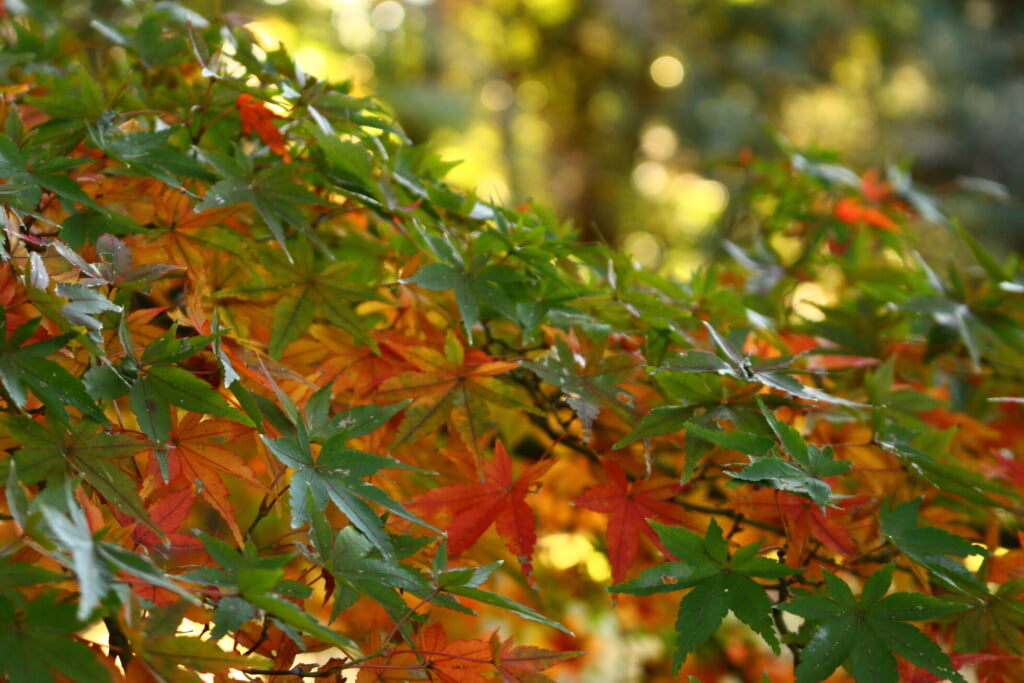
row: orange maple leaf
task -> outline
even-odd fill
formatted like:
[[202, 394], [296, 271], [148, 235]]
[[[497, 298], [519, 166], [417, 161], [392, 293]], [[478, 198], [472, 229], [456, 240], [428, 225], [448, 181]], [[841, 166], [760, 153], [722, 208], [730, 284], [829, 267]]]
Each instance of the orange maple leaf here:
[[[221, 226], [245, 237], [249, 237], [243, 222], [247, 204], [236, 204], [196, 212], [194, 194], [202, 195], [206, 192], [200, 187], [188, 192], [166, 185], [145, 191], [139, 190], [139, 201], [147, 201], [149, 217], [144, 221], [136, 218], [137, 222], [152, 227], [144, 235], [126, 237], [132, 249], [133, 265], [140, 266], [155, 264], [171, 264], [188, 269], [175, 276], [194, 284], [216, 278], [215, 273], [221, 270], [220, 264], [230, 256], [224, 251]], [[158, 298], [170, 283], [165, 280], [165, 285], [157, 285], [156, 294]], [[143, 212], [135, 211], [137, 217]]]
[[787, 543], [786, 563], [792, 567], [807, 566], [808, 546], [812, 539], [834, 553], [844, 557], [857, 557], [859, 553], [857, 544], [851, 533], [851, 518], [857, 516], [856, 509], [870, 502], [870, 496], [853, 496], [835, 499], [836, 508], [823, 510], [810, 499], [792, 493], [765, 488], [753, 493], [747, 500], [738, 502], [740, 506], [748, 510], [751, 517], [770, 524], [779, 524], [785, 528]]
[[[248, 428], [231, 421], [215, 419], [203, 420], [199, 413], [189, 413], [178, 422], [176, 412], [172, 411], [173, 421], [169, 442], [172, 446], [167, 452], [167, 467], [170, 480], [181, 478], [198, 488], [200, 494], [227, 523], [239, 545], [245, 544], [223, 478], [225, 474], [234, 476], [261, 491], [267, 487], [258, 480], [247, 464], [235, 453], [220, 445], [239, 438]], [[150, 461], [149, 472], [151, 476], [161, 477], [158, 459], [154, 458]]]
[[854, 198], [848, 197], [839, 200], [833, 210], [834, 216], [841, 221], [850, 225], [856, 225], [863, 223], [891, 232], [899, 232], [900, 228], [895, 222], [879, 210], [862, 204]]
[[860, 496], [837, 501], [839, 509], [831, 509], [824, 511], [811, 500], [788, 492], [778, 492], [777, 504], [783, 516], [790, 546], [788, 558], [790, 566], [803, 566], [805, 549], [809, 540], [813, 538], [830, 550], [845, 557], [858, 557], [858, 548], [849, 530], [850, 516], [849, 512], [852, 507], [868, 500], [867, 496]]
[[373, 397], [376, 402], [385, 404], [412, 397], [413, 402], [406, 410], [395, 437], [395, 445], [435, 431], [445, 421], [472, 452], [479, 456], [488, 416], [487, 407], [489, 403], [532, 412], [536, 411], [524, 390], [516, 385], [504, 382], [495, 377], [520, 367], [518, 362], [495, 360], [484, 352], [475, 349], [465, 350], [455, 334], [449, 334], [445, 342], [443, 354], [432, 348], [421, 346], [403, 348], [396, 344], [390, 347], [416, 369], [385, 380]]
[[1017, 547], [1001, 554], [993, 554], [989, 559], [988, 573], [987, 580], [991, 582], [1002, 583], [1007, 583], [1013, 580], [1024, 579], [1024, 532], [1017, 530]]
[[862, 174], [861, 181], [861, 193], [864, 198], [872, 202], [881, 202], [893, 194], [892, 182], [880, 180], [880, 175], [877, 169], [872, 168], [867, 170]]
[[572, 651], [560, 652], [529, 646], [514, 646], [512, 638], [501, 642], [496, 631], [491, 636], [490, 648], [493, 663], [503, 681], [511, 683], [535, 683], [551, 680], [539, 673], [563, 661], [581, 656], [584, 653]]
[[411, 510], [435, 517], [451, 517], [446, 529], [450, 556], [456, 556], [470, 547], [488, 527], [494, 524], [510, 551], [516, 555], [522, 564], [524, 574], [532, 584], [532, 556], [536, 541], [536, 522], [533, 511], [526, 503], [525, 498], [539, 478], [553, 465], [553, 459], [539, 462], [528, 467], [514, 482], [512, 476], [512, 462], [500, 439], [495, 445], [494, 458], [484, 461], [482, 467], [484, 478], [481, 483], [458, 483], [433, 489], [417, 497], [409, 506]]
[[441, 623], [435, 623], [419, 633], [416, 639], [419, 652], [427, 662], [428, 670], [441, 681], [448, 683], [473, 683], [486, 681], [480, 670], [487, 666], [490, 660], [489, 646], [486, 642], [478, 639], [459, 639], [450, 642]]
[[[878, 358], [831, 353], [830, 350], [838, 348], [836, 344], [830, 340], [799, 333], [785, 333], [783, 338], [792, 353], [797, 354], [805, 352], [813, 352], [807, 359], [807, 369], [812, 370], [831, 370], [875, 366], [882, 363]], [[768, 357], [768, 354], [761, 354], [761, 357]]]
[[357, 679], [358, 683], [378, 683], [388, 681], [407, 681], [413, 678], [422, 678], [422, 674], [416, 675], [412, 671], [426, 669], [430, 679], [450, 683], [487, 683], [490, 679], [484, 676], [491, 663], [491, 653], [489, 643], [479, 639], [460, 639], [449, 641], [443, 625], [436, 622], [418, 632], [414, 640], [415, 650], [406, 649], [387, 651], [381, 656], [362, 663]]
[[654, 476], [634, 482], [630, 482], [621, 466], [609, 459], [603, 459], [603, 466], [608, 478], [608, 483], [595, 485], [573, 501], [575, 505], [609, 515], [607, 531], [609, 561], [612, 568], [613, 582], [618, 583], [624, 581], [629, 570], [638, 555], [641, 535], [646, 536], [667, 555], [668, 553], [647, 521], [651, 519], [673, 524], [683, 524], [687, 518], [682, 508], [668, 500], [684, 488], [675, 480], [662, 476]]
[[254, 131], [270, 149], [281, 156], [285, 162], [290, 162], [291, 158], [286, 146], [284, 138], [279, 129], [274, 125], [273, 120], [285, 118], [270, 111], [264, 103], [256, 100], [253, 96], [247, 93], [243, 93], [238, 96], [236, 103], [242, 123], [242, 134], [247, 135]]

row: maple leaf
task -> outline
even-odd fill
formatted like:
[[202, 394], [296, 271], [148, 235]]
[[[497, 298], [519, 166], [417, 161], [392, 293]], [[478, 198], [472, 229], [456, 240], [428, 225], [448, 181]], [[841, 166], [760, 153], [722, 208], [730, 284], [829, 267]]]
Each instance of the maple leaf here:
[[501, 642], [496, 631], [491, 636], [490, 645], [491, 655], [494, 666], [503, 680], [512, 683], [539, 683], [552, 680], [540, 672], [566, 660], [580, 657], [583, 653], [574, 651], [560, 652], [529, 646], [515, 646], [511, 638]]
[[797, 683], [808, 683], [824, 680], [842, 663], [857, 681], [878, 681], [882, 683], [896, 683], [898, 677], [895, 653], [943, 678], [960, 683], [966, 682], [939, 646], [922, 632], [904, 622], [933, 619], [961, 611], [962, 607], [937, 598], [909, 592], [888, 593], [895, 564], [889, 563], [868, 579], [859, 598], [855, 598], [850, 588], [844, 581], [828, 571], [823, 572], [828, 595], [810, 595], [798, 597], [781, 606], [783, 610], [802, 616], [810, 622], [813, 634], [802, 651], [801, 661], [796, 669]]
[[[230, 475], [261, 491], [266, 489], [242, 458], [222, 445], [240, 438], [247, 430], [244, 426], [226, 420], [214, 419], [203, 420], [199, 413], [187, 413], [179, 422], [176, 411], [172, 411], [172, 425], [166, 457], [167, 481], [181, 478], [197, 487], [199, 493], [217, 512], [228, 525], [240, 546], [244, 542], [223, 476]], [[150, 475], [161, 478], [159, 458], [153, 458], [150, 462]]]
[[417, 676], [413, 671], [426, 669], [430, 679], [450, 683], [486, 683], [490, 679], [484, 675], [490, 667], [491, 653], [489, 643], [480, 639], [457, 639], [450, 642], [442, 624], [435, 623], [420, 630], [414, 640], [414, 650], [403, 649], [386, 652], [383, 656], [371, 659], [362, 664], [357, 679], [358, 683], [370, 683], [386, 681], [407, 681], [413, 678], [421, 678], [422, 674]]
[[98, 423], [106, 424], [107, 420], [103, 412], [90, 395], [80, 380], [48, 357], [58, 351], [78, 335], [72, 332], [30, 344], [26, 343], [35, 336], [42, 322], [42, 318], [34, 318], [13, 330], [9, 325], [5, 309], [0, 308], [0, 382], [6, 401], [11, 402], [19, 408], [24, 408], [29, 402], [29, 390], [49, 411], [50, 417], [69, 424], [71, 420], [65, 406], [72, 406]]
[[242, 134], [247, 135], [254, 131], [272, 151], [281, 156], [285, 162], [290, 162], [291, 158], [280, 130], [273, 123], [274, 119], [285, 119], [285, 117], [275, 114], [262, 102], [256, 101], [254, 97], [247, 93], [243, 93], [238, 96], [236, 103], [242, 123]]
[[[864, 404], [829, 394], [813, 386], [803, 384], [791, 375], [805, 371], [791, 367], [797, 356], [775, 357], [764, 359], [745, 354], [728, 338], [720, 333], [709, 323], [705, 321], [704, 326], [715, 345], [722, 352], [721, 356], [711, 352], [695, 349], [668, 359], [657, 372], [668, 373], [713, 373], [717, 375], [731, 377], [746, 383], [759, 383], [790, 395], [796, 398], [850, 407], [864, 407]], [[645, 426], [641, 421], [640, 428]]]
[[889, 232], [899, 232], [900, 228], [893, 220], [877, 209], [863, 205], [855, 199], [847, 197], [839, 200], [834, 208], [834, 216], [842, 222], [852, 225], [864, 223]]
[[763, 637], [777, 656], [780, 652], [780, 643], [774, 631], [771, 616], [772, 602], [765, 590], [754, 578], [777, 579], [800, 572], [771, 559], [757, 556], [761, 546], [760, 540], [739, 548], [730, 557], [729, 544], [716, 521], [712, 519], [704, 538], [687, 529], [656, 524], [657, 532], [662, 543], [678, 560], [667, 562], [644, 571], [636, 579], [610, 587], [610, 592], [645, 595], [691, 589], [680, 602], [676, 624], [676, 645], [673, 660], [673, 673], [677, 674], [689, 653], [715, 633], [729, 611]]
[[[447, 546], [447, 539], [443, 538], [432, 560], [432, 577], [434, 586], [440, 591], [440, 596], [457, 596], [495, 607], [510, 612], [530, 621], [546, 625], [573, 637], [573, 633], [563, 625], [537, 612], [498, 593], [480, 589], [479, 586], [486, 582], [503, 561], [493, 562], [485, 566], [448, 568], [449, 556]], [[455, 604], [440, 602], [436, 603], [464, 613], [474, 613], [456, 599]]]
[[928, 570], [937, 580], [954, 589], [965, 589], [985, 592], [985, 584], [959, 561], [954, 559], [976, 555], [989, 556], [988, 551], [982, 546], [976, 545], [964, 538], [939, 527], [918, 525], [918, 513], [922, 498], [918, 498], [890, 508], [884, 506], [880, 511], [880, 529], [883, 535], [909, 559]]
[[1004, 553], [992, 555], [989, 559], [987, 570], [988, 572], [987, 579], [992, 582], [1003, 583], [1016, 579], [1024, 579], [1024, 532], [1017, 530], [1017, 547]]
[[633, 413], [634, 397], [622, 387], [636, 372], [640, 360], [632, 354], [606, 354], [607, 342], [597, 343], [584, 353], [574, 332], [570, 332], [568, 339], [556, 338], [554, 347], [537, 361], [527, 361], [522, 364], [547, 383], [560, 388], [566, 401], [579, 418], [584, 430], [584, 441], [588, 441], [590, 433], [602, 407], [607, 407], [629, 425], [635, 421]]
[[404, 349], [392, 347], [417, 369], [386, 380], [374, 395], [375, 402], [387, 403], [411, 397], [414, 402], [407, 408], [393, 443], [397, 445], [434, 431], [446, 420], [470, 450], [478, 455], [488, 420], [487, 404], [492, 404], [537, 413], [524, 389], [495, 377], [518, 368], [519, 362], [495, 360], [480, 350], [465, 350], [455, 334], [450, 332], [446, 338], [443, 354], [429, 347], [419, 346]]
[[[966, 611], [957, 621], [955, 649], [964, 652], [982, 652], [990, 649], [991, 643], [995, 643], [1004, 652], [1024, 658], [1024, 578], [1008, 580], [991, 591], [978, 588], [968, 588], [963, 593], [952, 595], [950, 599], [964, 604]], [[991, 574], [985, 578], [992, 580]]]
[[[166, 534], [168, 543], [175, 549], [195, 548], [199, 546], [198, 540], [190, 534], [183, 534], [178, 531], [190, 512], [196, 496], [193, 487], [189, 486], [168, 493], [146, 507], [154, 524]], [[133, 540], [150, 548], [160, 548], [165, 545], [164, 539], [150, 529], [140, 526], [134, 529], [132, 533]]]
[[141, 262], [153, 261], [158, 263], [168, 260], [187, 267], [193, 276], [204, 272], [209, 274], [209, 263], [225, 252], [235, 255], [243, 254], [243, 239], [247, 237], [236, 221], [232, 219], [243, 210], [243, 205], [218, 206], [199, 211], [193, 207], [190, 197], [184, 193], [169, 188], [150, 199], [154, 214], [154, 227], [147, 235], [148, 243], [136, 248], [136, 254]]
[[444, 683], [471, 683], [487, 681], [479, 671], [488, 665], [490, 653], [488, 643], [479, 639], [458, 639], [450, 642], [441, 623], [435, 623], [420, 632], [416, 640], [419, 652], [426, 661], [428, 670]]
[[[1017, 656], [997, 654], [965, 654], [955, 653], [950, 656], [953, 666], [959, 669], [969, 665], [973, 665], [1003, 662], [1020, 662], [1021, 658]], [[899, 680], [903, 683], [939, 683], [944, 678], [934, 675], [923, 668], [918, 667], [906, 660], [900, 660], [898, 668], [899, 672]], [[1007, 680], [996, 678], [988, 678], [979, 675], [978, 680], [982, 682], [990, 681]], [[976, 673], [981, 675], [980, 667], [976, 667]]]
[[318, 259], [311, 242], [304, 239], [292, 246], [292, 260], [281, 259], [279, 254], [266, 254], [261, 263], [267, 274], [260, 278], [247, 277], [242, 285], [218, 290], [217, 297], [248, 299], [261, 301], [271, 296], [278, 298], [270, 326], [269, 353], [274, 360], [279, 359], [288, 345], [302, 335], [317, 317], [343, 329], [359, 343], [369, 345], [373, 351], [377, 351], [374, 340], [369, 334], [362, 319], [352, 308], [352, 302], [373, 301], [377, 296], [371, 288], [352, 279], [353, 262]]
[[500, 439], [495, 446], [493, 459], [484, 461], [482, 468], [484, 477], [481, 483], [459, 483], [432, 489], [418, 497], [407, 507], [437, 516], [451, 516], [446, 529], [451, 556], [456, 556], [470, 547], [484, 531], [493, 524], [511, 552], [516, 555], [522, 564], [524, 575], [532, 582], [532, 556], [536, 540], [536, 523], [533, 511], [526, 503], [525, 498], [540, 478], [553, 464], [553, 459], [539, 462], [528, 467], [514, 482], [512, 476], [512, 462]]
[[140, 435], [127, 432], [109, 434], [100, 425], [83, 419], [69, 429], [61, 428], [56, 424], [43, 424], [20, 416], [6, 415], [0, 418], [0, 430], [18, 439], [22, 446], [15, 456], [18, 478], [26, 484], [66, 477], [69, 470], [80, 473], [88, 484], [113, 506], [114, 513], [120, 512], [147, 526], [151, 531], [160, 531], [147, 512], [134, 480], [116, 461], [131, 461], [132, 456], [146, 449], [148, 444]]
[[805, 566], [808, 542], [813, 539], [836, 554], [846, 557], [857, 557], [857, 545], [850, 533], [850, 515], [853, 508], [870, 500], [867, 496], [856, 496], [837, 500], [832, 508], [822, 508], [806, 497], [783, 491], [762, 489], [754, 493], [751, 500], [740, 505], [751, 508], [753, 516], [764, 521], [767, 510], [776, 510], [779, 518], [785, 527], [788, 545], [786, 559], [792, 567]]
[[0, 598], [0, 676], [9, 681], [53, 681], [55, 673], [63, 674], [68, 680], [87, 681], [91, 683], [103, 683], [112, 680], [109, 673], [86, 644], [75, 636], [87, 626], [81, 615], [76, 616], [74, 604], [61, 600], [56, 592], [47, 592], [24, 605], [11, 601], [5, 596]]
[[614, 583], [621, 583], [638, 555], [641, 536], [646, 536], [667, 554], [667, 552], [647, 520], [652, 519], [668, 523], [682, 524], [687, 519], [684, 510], [668, 500], [683, 489], [676, 480], [657, 475], [638, 481], [630, 482], [621, 466], [609, 459], [603, 459], [603, 465], [609, 482], [593, 486], [573, 501], [575, 505], [609, 515], [607, 531], [608, 552]]

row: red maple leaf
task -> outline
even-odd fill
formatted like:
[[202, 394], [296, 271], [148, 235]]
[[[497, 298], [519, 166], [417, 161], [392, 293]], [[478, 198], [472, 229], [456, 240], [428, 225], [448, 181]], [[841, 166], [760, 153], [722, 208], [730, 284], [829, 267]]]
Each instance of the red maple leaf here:
[[[152, 520], [167, 536], [167, 540], [175, 550], [202, 548], [200, 541], [193, 535], [178, 532], [189, 515], [196, 495], [190, 485], [166, 494], [146, 507]], [[165, 545], [164, 540], [154, 530], [138, 524], [132, 532], [132, 538], [137, 542], [150, 548], [161, 548]]]
[[663, 476], [654, 476], [633, 482], [628, 481], [625, 471], [614, 461], [606, 459], [602, 461], [609, 481], [592, 487], [573, 501], [575, 505], [609, 515], [607, 533], [609, 558], [614, 582], [619, 583], [624, 580], [639, 551], [641, 534], [646, 536], [667, 554], [647, 520], [654, 519], [665, 523], [682, 524], [687, 520], [683, 508], [667, 500], [683, 489], [677, 481]]
[[485, 530], [494, 524], [507, 546], [520, 560], [525, 577], [532, 583], [532, 556], [536, 540], [536, 521], [533, 512], [524, 499], [540, 478], [553, 464], [553, 459], [539, 462], [528, 467], [514, 482], [512, 476], [512, 462], [500, 439], [495, 446], [493, 458], [482, 463], [483, 481], [479, 483], [458, 483], [433, 489], [417, 497], [408, 507], [413, 510], [434, 517], [449, 517], [450, 521], [446, 527], [450, 556], [456, 556], [470, 547]]
[[891, 182], [880, 180], [880, 175], [877, 169], [872, 168], [867, 170], [862, 174], [861, 181], [861, 193], [864, 198], [872, 202], [880, 202], [892, 196], [893, 194], [893, 187]]
[[243, 93], [238, 96], [236, 103], [242, 123], [242, 135], [250, 135], [254, 130], [257, 134], [270, 149], [281, 156], [285, 162], [290, 162], [291, 158], [286, 146], [284, 138], [280, 131], [273, 123], [274, 119], [284, 119], [284, 117], [271, 112], [263, 102], [257, 101], [251, 94]]

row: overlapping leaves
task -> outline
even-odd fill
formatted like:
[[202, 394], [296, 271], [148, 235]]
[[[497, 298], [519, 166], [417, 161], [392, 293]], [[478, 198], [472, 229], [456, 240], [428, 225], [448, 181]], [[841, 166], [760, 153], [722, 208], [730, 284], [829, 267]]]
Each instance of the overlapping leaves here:
[[677, 673], [690, 652], [714, 634], [730, 611], [768, 642], [773, 651], [779, 653], [780, 646], [771, 618], [772, 600], [755, 578], [780, 579], [798, 572], [778, 562], [758, 555], [762, 542], [743, 546], [730, 555], [727, 541], [716, 521], [712, 520], [703, 538], [689, 530], [656, 524], [654, 526], [662, 543], [677, 559], [644, 571], [637, 579], [611, 587], [612, 592], [645, 595], [690, 589], [681, 601], [677, 618], [673, 670]]
[[826, 595], [800, 596], [783, 605], [782, 609], [805, 618], [812, 624], [812, 634], [801, 654], [801, 662], [796, 671], [798, 683], [816, 683], [826, 678], [840, 665], [845, 665], [856, 680], [895, 683], [898, 679], [896, 654], [942, 678], [961, 683], [966, 680], [952, 665], [949, 658], [932, 639], [905, 622], [935, 619], [959, 612], [961, 607], [939, 599], [916, 593], [901, 592], [886, 594], [891, 582], [894, 566], [891, 562], [869, 578], [860, 596], [856, 598], [846, 583], [830, 572], [825, 573]]
[[[446, 615], [488, 608], [558, 630], [561, 599], [533, 598], [487, 551], [504, 548], [479, 540], [492, 525], [532, 587], [558, 584], [569, 605], [600, 577], [594, 552], [567, 568], [558, 538], [608, 551], [614, 592], [647, 595], [682, 590], [672, 668], [690, 673], [731, 612], [778, 652], [784, 642], [799, 655], [798, 680], [820, 680], [841, 666], [864, 680], [894, 680], [897, 655], [937, 676], [960, 680], [938, 642], [905, 621], [938, 622], [963, 610], [953, 646], [988, 667], [995, 649], [1021, 656], [1021, 585], [1011, 566], [1019, 493], [1006, 486], [1023, 445], [1013, 424], [1021, 390], [1012, 370], [1022, 341], [1019, 262], [996, 262], [963, 230], [957, 234], [980, 268], [955, 263], [944, 280], [906, 247], [900, 217], [924, 197], [905, 183], [891, 192], [834, 164], [794, 154], [786, 165], [753, 164], [750, 205], [775, 207], [759, 217], [755, 244], [722, 243], [736, 264], [715, 261], [684, 284], [637, 269], [626, 255], [580, 241], [544, 210], [507, 211], [454, 191], [437, 178], [449, 165], [414, 147], [374, 101], [302, 73], [283, 47], [258, 50], [245, 27], [212, 23], [170, 1], [95, 16], [85, 42], [62, 28], [58, 5], [9, 4], [3, 19], [0, 196], [5, 238], [0, 248], [0, 460], [11, 554], [0, 563], [0, 671], [12, 680], [174, 678], [246, 668], [291, 675], [298, 651], [336, 645], [350, 654], [312, 672], [321, 678], [360, 669], [359, 679], [543, 680], [539, 672], [575, 654], [522, 645], [502, 636], [458, 638]], [[792, 301], [800, 284], [838, 273], [845, 288], [818, 320], [802, 320]], [[410, 464], [431, 469], [437, 453], [452, 454], [466, 480], [454, 483]], [[76, 635], [102, 619], [111, 635], [109, 656]], [[178, 634], [185, 613], [205, 626], [210, 637]], [[909, 590], [888, 594], [896, 553]], [[822, 566], [867, 581], [859, 598], [836, 576]], [[806, 618], [800, 631], [787, 633], [779, 608]], [[607, 527], [569, 528], [590, 513], [606, 515]], [[219, 649], [222, 635], [239, 644], [236, 653]], [[974, 572], [962, 560], [987, 556]]]

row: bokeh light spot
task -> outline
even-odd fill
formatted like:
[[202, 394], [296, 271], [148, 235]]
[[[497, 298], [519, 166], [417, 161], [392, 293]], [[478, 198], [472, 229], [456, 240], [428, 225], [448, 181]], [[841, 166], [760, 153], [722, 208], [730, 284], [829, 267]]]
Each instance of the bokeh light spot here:
[[663, 88], [672, 88], [678, 86], [683, 82], [685, 75], [685, 68], [681, 61], [676, 57], [669, 55], [663, 55], [656, 58], [651, 64], [649, 70], [652, 80], [659, 86]]
[[635, 259], [640, 266], [649, 270], [655, 270], [660, 266], [664, 258], [665, 250], [664, 241], [658, 236], [643, 230], [629, 233], [623, 242], [623, 250]]
[[554, 533], [541, 538], [538, 543], [538, 561], [557, 570], [566, 570], [586, 562], [590, 556], [596, 552], [591, 542], [585, 535], [576, 533]]
[[674, 178], [667, 189], [677, 208], [677, 216], [676, 229], [687, 234], [695, 234], [705, 229], [720, 216], [728, 201], [728, 192], [725, 186], [718, 181], [707, 179], [692, 173], [687, 173]]
[[599, 583], [603, 583], [611, 579], [611, 567], [605, 555], [601, 553], [595, 552], [588, 556], [585, 566], [587, 573], [594, 582]]
[[480, 96], [480, 101], [483, 107], [489, 111], [498, 112], [508, 109], [514, 101], [515, 97], [515, 93], [512, 87], [507, 81], [496, 79], [486, 82], [481, 89]]
[[664, 165], [655, 161], [644, 161], [636, 166], [632, 174], [633, 183], [642, 194], [653, 197], [661, 193], [667, 187], [669, 180], [669, 174]]
[[400, 27], [405, 18], [405, 11], [402, 5], [394, 0], [386, 0], [376, 6], [372, 11], [370, 15], [370, 21], [372, 26], [377, 29], [383, 31], [392, 31]]
[[524, 80], [516, 89], [516, 99], [519, 106], [523, 111], [536, 112], [542, 110], [549, 101], [549, 93], [547, 87], [541, 82], [537, 80]]
[[651, 159], [658, 161], [664, 161], [669, 159], [677, 152], [678, 142], [676, 134], [669, 126], [662, 124], [656, 124], [648, 127], [641, 134], [640, 148], [644, 155]]

